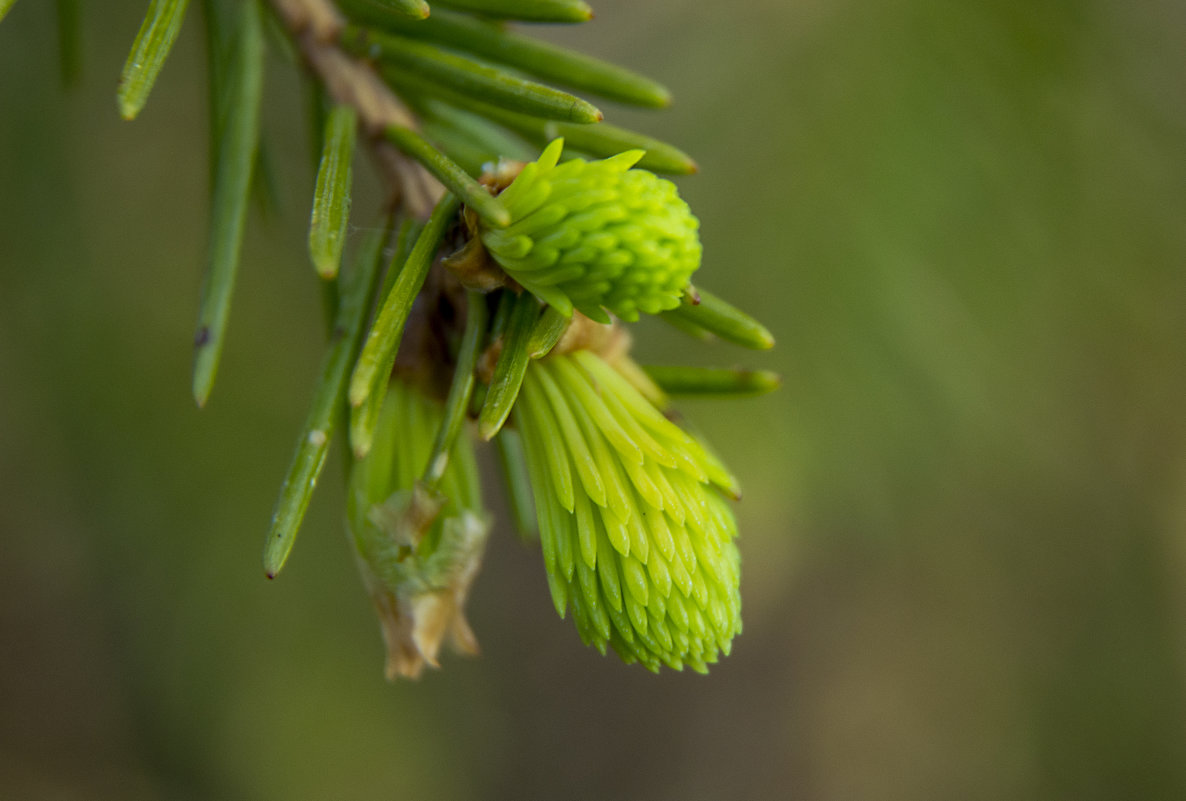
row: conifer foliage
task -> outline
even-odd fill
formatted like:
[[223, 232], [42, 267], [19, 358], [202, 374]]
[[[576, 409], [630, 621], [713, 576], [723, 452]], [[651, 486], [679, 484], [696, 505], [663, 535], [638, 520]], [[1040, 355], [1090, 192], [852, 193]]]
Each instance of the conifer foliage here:
[[[413, 677], [437, 661], [443, 642], [472, 654], [478, 643], [463, 614], [493, 523], [483, 504], [474, 448], [493, 440], [514, 523], [526, 538], [538, 536], [551, 598], [562, 617], [570, 610], [583, 641], [648, 668], [707, 670], [741, 632], [740, 558], [732, 501], [740, 497], [736, 481], [710, 449], [677, 422], [669, 397], [684, 394], [742, 395], [768, 391], [778, 384], [774, 374], [736, 369], [640, 366], [630, 358], [626, 324], [654, 314], [699, 341], [716, 336], [750, 349], [773, 346], [764, 326], [691, 282], [702, 261], [699, 222], [667, 176], [694, 173], [697, 165], [680, 148], [608, 122], [600, 100], [656, 109], [671, 102], [665, 87], [626, 68], [525, 35], [515, 22], [575, 24], [593, 16], [581, 0], [292, 0], [150, 0], [116, 89], [118, 112], [130, 121], [145, 110], [172, 48], [198, 8], [203, 18], [208, 54], [212, 184], [205, 276], [199, 301], [192, 382], [199, 407], [210, 399], [228, 332], [249, 198], [260, 160], [260, 108], [266, 100], [265, 50], [275, 44], [295, 55], [309, 83], [320, 150], [308, 237], [310, 278], [323, 284], [333, 317], [322, 368], [265, 541], [264, 571], [274, 578], [286, 563], [335, 436], [348, 446], [347, 526], [388, 647], [387, 675]], [[382, 210], [352, 206], [354, 161], [358, 148], [368, 149], [389, 198]], [[16, 0], [0, 0], [1, 20]]]

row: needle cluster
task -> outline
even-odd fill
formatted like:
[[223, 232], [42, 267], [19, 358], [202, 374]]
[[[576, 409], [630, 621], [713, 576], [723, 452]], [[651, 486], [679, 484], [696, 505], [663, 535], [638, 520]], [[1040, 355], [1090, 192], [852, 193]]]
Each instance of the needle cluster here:
[[[466, 654], [477, 650], [463, 607], [480, 567], [489, 529], [473, 449], [484, 440], [495, 446], [513, 520], [526, 539], [539, 535], [548, 587], [561, 616], [570, 610], [584, 641], [646, 667], [706, 670], [741, 631], [735, 480], [699, 439], [674, 422], [670, 395], [739, 395], [770, 391], [778, 382], [772, 373], [731, 368], [641, 367], [630, 360], [625, 324], [650, 313], [700, 341], [717, 337], [756, 350], [773, 346], [768, 330], [744, 313], [690, 282], [703, 256], [697, 219], [665, 175], [687, 175], [698, 168], [682, 149], [607, 121], [597, 98], [646, 108], [664, 108], [671, 95], [662, 85], [627, 68], [524, 35], [507, 22], [574, 24], [593, 16], [582, 0], [419, 0], [150, 0], [116, 90], [118, 111], [129, 121], [144, 112], [192, 5], [204, 16], [208, 60], [211, 176], [209, 233], [194, 345], [193, 394], [199, 407], [210, 401], [228, 329], [250, 196], [269, 191], [257, 168], [270, 162], [259, 119], [268, 94], [265, 51], [277, 40], [307, 76], [317, 171], [308, 238], [310, 272], [323, 287], [330, 336], [308, 414], [274, 510], [264, 550], [265, 574], [275, 578], [285, 565], [335, 438], [346, 440], [348, 529], [388, 647], [388, 676], [417, 676], [447, 642]], [[387, 191], [386, 202], [359, 226], [352, 196], [357, 150], [367, 148]], [[63, 65], [76, 65], [78, 15], [62, 2]], [[0, 0], [1, 20], [16, 0]]]

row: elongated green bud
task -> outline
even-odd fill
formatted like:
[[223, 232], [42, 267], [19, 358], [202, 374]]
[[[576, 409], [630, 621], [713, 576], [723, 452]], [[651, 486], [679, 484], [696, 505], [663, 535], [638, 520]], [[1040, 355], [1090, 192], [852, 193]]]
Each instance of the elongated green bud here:
[[488, 254], [517, 282], [568, 317], [575, 309], [596, 320], [609, 322], [605, 309], [628, 321], [637, 320], [640, 312], [655, 313], [675, 308], [702, 256], [697, 221], [671, 182], [634, 167], [644, 152], [631, 150], [601, 161], [571, 160], [558, 164], [564, 140], [556, 139], [545, 150], [538, 161], [529, 163], [498, 197], [511, 216], [511, 224], [500, 229], [481, 226], [480, 238]]
[[433, 455], [435, 435], [444, 418], [443, 407], [397, 377], [393, 379], [384, 399], [371, 452], [352, 467], [347, 498], [347, 517], [362, 576], [376, 608], [387, 647], [387, 678], [418, 676], [425, 665], [437, 666], [440, 646], [447, 640], [461, 653], [477, 653], [477, 643], [464, 615], [464, 603], [480, 567], [490, 523], [482, 512], [476, 465], [470, 439], [460, 436], [453, 444], [449, 461], [435, 489], [416, 481]]
[[733, 637], [740, 632], [739, 553], [734, 543], [737, 525], [722, 491], [737, 494], [733, 478], [701, 444], [662, 415], [623, 376], [591, 350], [577, 350], [531, 362], [514, 418], [523, 437], [534, 494], [548, 582], [557, 611], [563, 616], [570, 605], [581, 638], [603, 652], [609, 644], [627, 662], [639, 662], [656, 672], [663, 664], [678, 670], [687, 665], [700, 672], [730, 650]]

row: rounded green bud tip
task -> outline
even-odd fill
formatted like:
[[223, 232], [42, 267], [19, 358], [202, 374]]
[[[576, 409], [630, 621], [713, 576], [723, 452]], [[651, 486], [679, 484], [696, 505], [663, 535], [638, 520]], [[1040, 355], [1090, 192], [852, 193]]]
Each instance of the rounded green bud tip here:
[[499, 197], [513, 220], [506, 228], [481, 227], [480, 236], [487, 253], [518, 283], [569, 317], [575, 308], [595, 320], [609, 322], [605, 309], [628, 321], [637, 320], [640, 312], [655, 313], [676, 308], [693, 272], [700, 264], [702, 250], [698, 234], [699, 223], [672, 183], [643, 169], [631, 169], [644, 154], [634, 149], [600, 161], [573, 159], [558, 164], [564, 140], [555, 139], [535, 162], [528, 163]]
[[666, 418], [616, 369], [591, 350], [577, 350], [531, 362], [514, 415], [523, 439], [533, 489], [548, 582], [556, 608], [563, 617], [570, 606], [581, 638], [604, 653], [608, 644], [628, 663], [637, 662], [657, 672], [663, 664], [679, 671], [686, 665], [700, 672], [730, 650], [733, 637], [741, 632], [737, 524], [723, 492], [734, 493], [735, 484], [725, 468], [694, 438]]

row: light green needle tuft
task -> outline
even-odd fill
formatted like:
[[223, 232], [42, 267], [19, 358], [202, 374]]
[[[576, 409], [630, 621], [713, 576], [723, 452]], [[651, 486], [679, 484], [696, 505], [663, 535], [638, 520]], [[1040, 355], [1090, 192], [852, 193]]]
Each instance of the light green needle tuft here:
[[[724, 494], [736, 490], [727, 471], [699, 442], [664, 417], [616, 369], [590, 350], [553, 355], [531, 363], [514, 417], [523, 439], [532, 482], [548, 581], [557, 610], [563, 616], [570, 608], [581, 639], [602, 651], [611, 646], [626, 662], [638, 662], [656, 672], [664, 665], [680, 671], [685, 665], [701, 672], [731, 649], [732, 638], [740, 632], [739, 553], [735, 545], [737, 526]], [[565, 487], [565, 475], [577, 478]], [[605, 404], [589, 402], [599, 395]]]
[[513, 219], [508, 227], [481, 230], [481, 240], [490, 256], [516, 281], [567, 317], [575, 309], [600, 322], [609, 322], [605, 309], [628, 321], [637, 320], [641, 311], [652, 314], [679, 307], [681, 294], [701, 260], [698, 222], [671, 183], [635, 166], [643, 152], [631, 150], [594, 163], [576, 159], [558, 163], [564, 140], [552, 142], [536, 162], [528, 163], [499, 197]]

